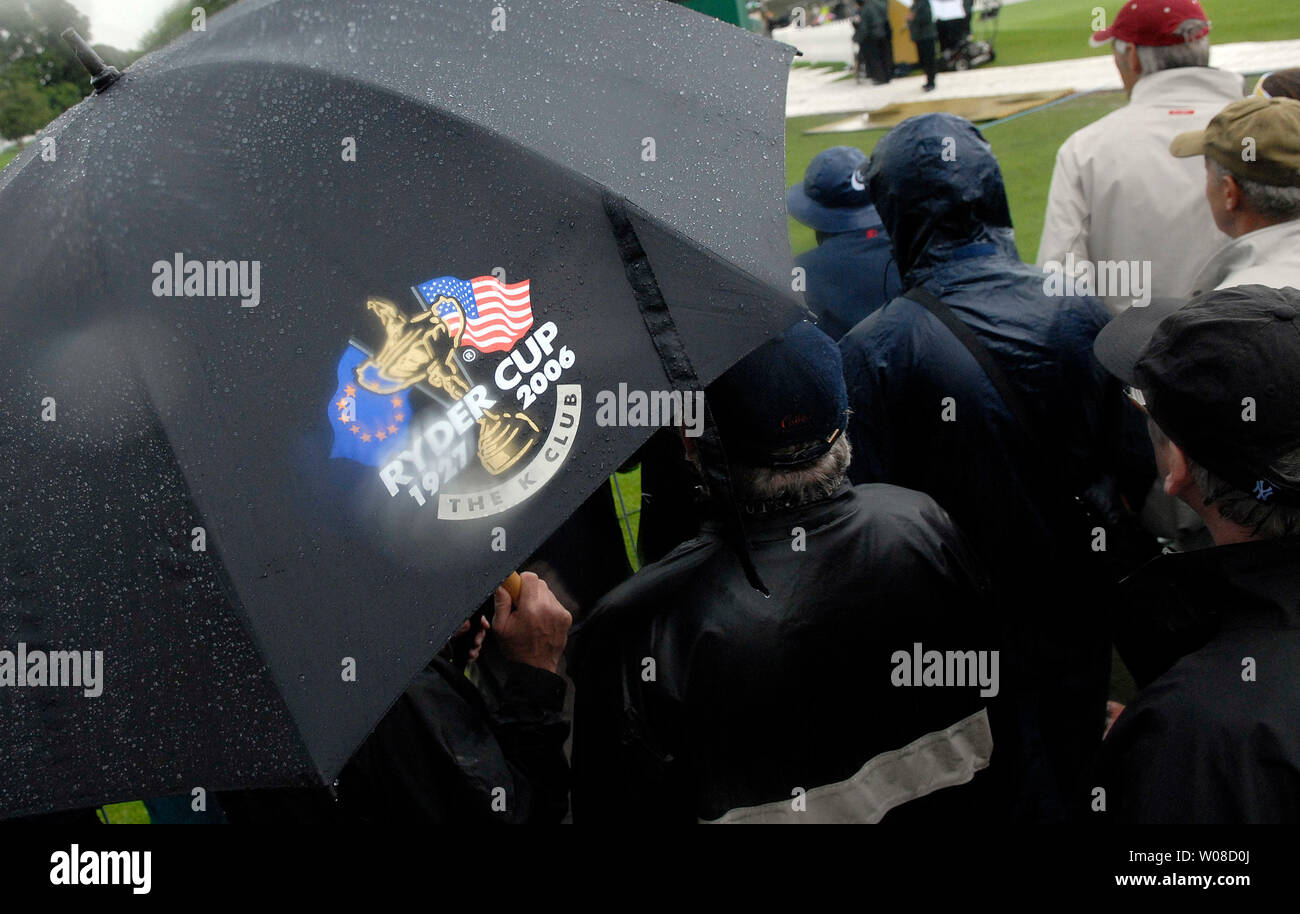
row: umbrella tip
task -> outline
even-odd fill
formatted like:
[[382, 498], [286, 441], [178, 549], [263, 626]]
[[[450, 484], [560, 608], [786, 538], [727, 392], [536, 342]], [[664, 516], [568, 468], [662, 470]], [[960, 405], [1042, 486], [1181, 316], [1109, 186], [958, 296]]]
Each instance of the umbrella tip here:
[[95, 93], [101, 93], [121, 77], [121, 72], [115, 67], [105, 64], [103, 60], [74, 28], [67, 28], [61, 34], [91, 77], [91, 83]]

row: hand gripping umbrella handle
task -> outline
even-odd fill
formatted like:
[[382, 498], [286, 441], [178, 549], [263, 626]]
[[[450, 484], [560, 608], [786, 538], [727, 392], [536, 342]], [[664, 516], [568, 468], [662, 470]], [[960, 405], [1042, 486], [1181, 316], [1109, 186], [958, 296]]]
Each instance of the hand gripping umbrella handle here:
[[[481, 626], [481, 620], [486, 618], [490, 621], [494, 609], [490, 604], [486, 611], [477, 612], [471, 617], [469, 630], [466, 634], [455, 640], [452, 646], [452, 659], [458, 668], [464, 668], [468, 663], [468, 654], [475, 635]], [[506, 589], [513, 603], [517, 604], [520, 598], [522, 587], [522, 579], [518, 572], [513, 572], [499, 585]]]

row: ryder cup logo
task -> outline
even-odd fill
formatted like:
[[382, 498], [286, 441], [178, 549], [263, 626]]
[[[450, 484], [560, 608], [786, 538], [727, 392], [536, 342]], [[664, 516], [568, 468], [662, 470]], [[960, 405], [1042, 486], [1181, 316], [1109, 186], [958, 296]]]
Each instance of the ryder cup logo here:
[[419, 509], [436, 510], [439, 519], [471, 519], [502, 513], [524, 501], [551, 479], [571, 453], [581, 413], [581, 386], [560, 381], [576, 360], [551, 320], [535, 326], [528, 280], [508, 285], [489, 275], [467, 280], [442, 275], [413, 289], [421, 308], [412, 315], [386, 299], [370, 298], [365, 305], [382, 327], [382, 341], [373, 347], [355, 340], [337, 365], [338, 387], [329, 409], [335, 440], [331, 455], [378, 467], [378, 479], [390, 497], [409, 496]]

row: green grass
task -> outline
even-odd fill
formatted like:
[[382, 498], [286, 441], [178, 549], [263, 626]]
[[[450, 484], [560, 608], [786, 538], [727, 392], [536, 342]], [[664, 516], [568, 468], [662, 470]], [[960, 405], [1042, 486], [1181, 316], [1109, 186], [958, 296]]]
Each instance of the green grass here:
[[985, 134], [1001, 164], [1021, 256], [1028, 261], [1035, 261], [1042, 232], [1052, 173], [1058, 149], [1072, 133], [1128, 103], [1122, 91], [1086, 95], [1051, 108], [1000, 124], [990, 126]]
[[20, 150], [20, 147], [15, 147], [0, 153], [0, 168], [2, 168], [15, 158]]
[[[1109, 54], [1109, 48], [1093, 49], [1088, 42], [1092, 32], [1093, 9], [1099, 6], [1106, 10], [1108, 24], [1120, 7], [1116, 0], [1034, 0], [1003, 8], [996, 47], [999, 65], [1013, 65]], [[1275, 40], [1300, 35], [1300, 4], [1292, 0], [1202, 0], [1207, 12], [1213, 21], [1212, 41], [1221, 44], [1234, 42]], [[977, 21], [972, 25], [977, 37], [982, 33], [983, 25]]]
[[[986, 134], [1002, 166], [1021, 256], [1030, 262], [1035, 259], [1043, 225], [1047, 196], [1057, 149], [1071, 133], [1123, 105], [1126, 99], [1121, 91], [1084, 95], [1051, 108], [988, 127]], [[804, 135], [808, 129], [842, 119], [845, 115], [824, 115], [786, 119], [787, 185], [800, 181], [809, 163], [821, 151], [839, 145], [857, 146], [869, 155], [886, 130], [879, 129], [851, 133]], [[790, 219], [789, 224], [792, 250], [796, 255], [816, 246], [814, 231]]]
[[792, 63], [792, 68], [798, 69], [802, 68], [813, 69], [825, 69], [831, 71], [840, 71], [849, 69], [849, 64], [843, 61], [809, 61], [797, 60]]
[[141, 801], [130, 801], [122, 803], [105, 805], [96, 812], [100, 821], [106, 824], [150, 824], [151, 820], [145, 804]]

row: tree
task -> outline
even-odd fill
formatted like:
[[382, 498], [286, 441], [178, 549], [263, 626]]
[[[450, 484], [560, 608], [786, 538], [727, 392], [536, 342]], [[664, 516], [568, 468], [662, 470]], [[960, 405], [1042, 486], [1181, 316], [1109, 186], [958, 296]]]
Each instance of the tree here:
[[62, 30], [70, 27], [77, 29], [88, 41], [90, 37], [90, 21], [66, 0], [0, 0], [0, 59], [5, 67], [19, 61], [35, 61], [39, 80], [42, 85], [63, 82], [79, 83], [86, 80], [84, 70], [61, 37]]
[[[0, 0], [0, 136], [14, 140], [34, 133], [91, 92], [88, 75], [60, 34], [71, 26], [90, 42], [91, 22], [66, 0]], [[191, 29], [193, 8], [201, 6], [209, 17], [237, 0], [177, 0], [159, 19], [143, 40], [141, 53], [159, 48]], [[103, 44], [92, 46], [106, 63], [124, 69], [137, 55]]]
[[89, 81], [84, 69], [60, 36], [63, 30], [72, 26], [88, 38], [90, 22], [66, 0], [0, 0], [0, 135], [13, 140], [34, 133], [90, 92]]
[[192, 10], [200, 7], [204, 10], [205, 16], [209, 17], [231, 5], [238, 0], [179, 0], [161, 14], [153, 27], [142, 39], [140, 51], [146, 53], [159, 49], [178, 37], [191, 31], [194, 19]]
[[51, 120], [54, 114], [47, 98], [34, 84], [23, 82], [10, 87], [0, 85], [0, 135], [8, 139], [17, 139], [35, 132]]
[[120, 69], [125, 69], [140, 55], [134, 52], [122, 50], [108, 44], [93, 44], [92, 48], [107, 65], [114, 66]]

